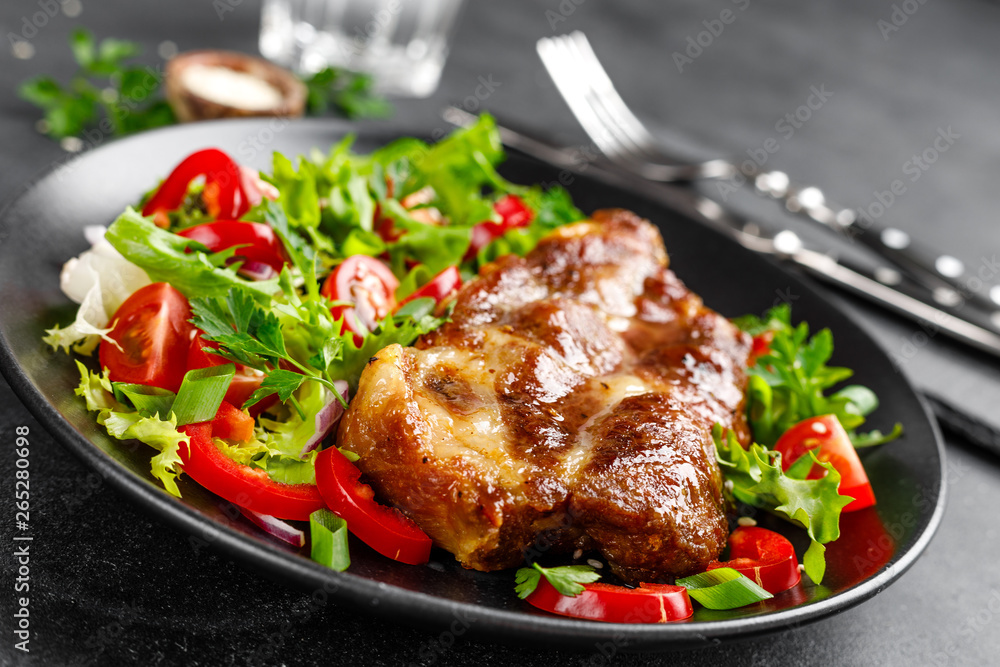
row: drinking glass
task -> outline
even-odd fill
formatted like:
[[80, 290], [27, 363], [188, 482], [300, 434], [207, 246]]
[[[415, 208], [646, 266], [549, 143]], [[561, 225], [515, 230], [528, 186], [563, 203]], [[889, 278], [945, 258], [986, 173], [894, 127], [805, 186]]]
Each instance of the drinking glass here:
[[312, 74], [330, 65], [373, 74], [377, 91], [392, 95], [422, 97], [430, 95], [437, 86], [448, 51], [448, 38], [462, 4], [462, 0], [263, 0], [259, 48], [264, 57], [303, 74]]

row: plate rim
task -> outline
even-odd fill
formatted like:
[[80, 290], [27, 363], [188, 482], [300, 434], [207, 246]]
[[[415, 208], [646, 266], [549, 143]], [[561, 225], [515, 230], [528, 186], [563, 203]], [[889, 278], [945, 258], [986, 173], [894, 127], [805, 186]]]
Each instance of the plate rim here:
[[[939, 463], [934, 508], [922, 530], [908, 549], [869, 578], [825, 599], [764, 614], [735, 619], [657, 624], [631, 624], [607, 623], [493, 608], [446, 599], [345, 572], [338, 572], [220, 523], [129, 471], [75, 429], [45, 397], [19, 363], [4, 331], [0, 328], [0, 371], [24, 406], [53, 437], [122, 494], [149, 514], [163, 519], [193, 537], [210, 531], [214, 534], [208, 548], [240, 560], [300, 589], [334, 589], [332, 594], [376, 615], [426, 626], [439, 626], [459, 618], [470, 619], [470, 634], [489, 639], [554, 640], [564, 644], [614, 639], [627, 649], [679, 649], [729, 638], [744, 638], [814, 621], [862, 603], [902, 576], [922, 554], [938, 530], [944, 513], [947, 493], [946, 456], [941, 430], [925, 398], [915, 390], [908, 377], [900, 373], [901, 384], [914, 396], [930, 428]], [[0, 210], [0, 238], [4, 238], [9, 214], [42, 182], [94, 154], [142, 142], [150, 135], [185, 134], [208, 127], [265, 125], [275, 119], [227, 119], [157, 129], [103, 144], [56, 162], [37, 173], [9, 197]], [[287, 122], [295, 130], [306, 134], [331, 129], [344, 134], [394, 136], [428, 136], [427, 128], [401, 122], [352, 122], [335, 119], [298, 119]], [[653, 197], [649, 191], [613, 181], [609, 185], [696, 221], [712, 233], [722, 235], [700, 220], [700, 214], [676, 196]], [[767, 257], [759, 257], [814, 292], [813, 282], [794, 274]], [[862, 330], [864, 337], [885, 356], [880, 344]], [[581, 177], [601, 181], [593, 174], [582, 173]]]

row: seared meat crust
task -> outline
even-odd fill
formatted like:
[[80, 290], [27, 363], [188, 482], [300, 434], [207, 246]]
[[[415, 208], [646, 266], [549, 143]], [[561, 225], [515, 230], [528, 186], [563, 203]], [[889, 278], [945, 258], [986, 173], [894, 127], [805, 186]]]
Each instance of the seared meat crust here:
[[592, 220], [557, 229], [524, 258], [509, 255], [486, 267], [457, 294], [451, 322], [419, 340], [413, 349], [389, 345], [368, 365], [339, 430], [339, 445], [360, 455], [359, 465], [382, 499], [396, 505], [466, 567], [489, 570], [518, 566], [529, 549], [536, 554], [581, 548], [598, 550], [625, 581], [655, 581], [700, 570], [722, 552], [727, 536], [720, 475], [709, 430], [716, 421], [733, 430], [743, 443], [749, 439], [744, 409], [749, 338], [705, 305], [670, 272], [662, 240], [653, 225], [624, 210], [595, 212]]

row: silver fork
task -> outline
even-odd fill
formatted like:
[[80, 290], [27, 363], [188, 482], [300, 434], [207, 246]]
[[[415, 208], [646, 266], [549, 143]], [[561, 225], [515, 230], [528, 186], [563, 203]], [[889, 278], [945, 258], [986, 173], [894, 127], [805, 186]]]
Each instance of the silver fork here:
[[1000, 297], [1000, 287], [994, 286], [988, 296], [969, 286], [983, 283], [968, 273], [959, 259], [918, 247], [903, 230], [882, 226], [850, 209], [831, 206], [819, 187], [795, 185], [783, 171], [761, 169], [757, 164], [744, 162], [741, 168], [735, 161], [719, 158], [700, 162], [683, 161], [666, 151], [623, 101], [583, 33], [576, 31], [571, 34], [540, 39], [537, 44], [537, 51], [560, 93], [590, 138], [609, 159], [630, 172], [652, 181], [671, 182], [734, 177], [742, 173], [757, 192], [779, 201], [786, 209], [837, 233], [851, 241], [860, 241], [907, 276], [931, 290], [937, 302], [947, 306], [959, 306], [968, 301], [986, 312], [1000, 328], [1000, 313], [996, 310]]

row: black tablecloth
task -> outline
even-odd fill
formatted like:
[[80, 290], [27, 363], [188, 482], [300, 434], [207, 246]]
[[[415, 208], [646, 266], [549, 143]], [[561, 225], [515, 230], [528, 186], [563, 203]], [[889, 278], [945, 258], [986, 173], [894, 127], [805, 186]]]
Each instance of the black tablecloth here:
[[[481, 104], [502, 118], [569, 145], [588, 145], [536, 58], [533, 45], [540, 36], [577, 29], [587, 32], [628, 102], [662, 132], [723, 153], [745, 154], [780, 136], [780, 149], [768, 159], [803, 182], [818, 183], [837, 201], [868, 207], [895, 179], [912, 178], [906, 167], [944, 131], [959, 136], [888, 209], [885, 220], [976, 267], [989, 266], [1000, 243], [993, 207], [1000, 123], [997, 111], [1000, 11], [994, 3], [969, 0], [947, 2], [847, 0], [821, 3], [733, 1], [663, 2], [576, 0], [469, 2], [459, 26], [441, 87], [431, 100], [399, 103], [397, 116], [441, 127], [436, 112], [445, 101], [475, 105], [481, 76], [495, 88]], [[333, 600], [321, 605], [223, 557], [192, 550], [187, 536], [138, 511], [51, 439], [11, 392], [0, 383], [0, 457], [4, 593], [0, 598], [0, 663], [50, 665], [219, 665], [247, 663], [266, 644], [278, 646], [268, 664], [611, 664], [844, 665], [992, 664], [1000, 653], [1000, 575], [994, 563], [1000, 495], [1000, 463], [952, 435], [947, 442], [949, 503], [941, 530], [923, 558], [900, 580], [872, 600], [824, 621], [752, 640], [663, 655], [602, 655], [594, 645], [580, 645], [578, 653], [452, 636], [445, 628], [418, 631]], [[66, 153], [34, 130], [38, 112], [12, 94], [17, 82], [43, 72], [65, 79], [72, 71], [66, 36], [77, 25], [144, 43], [151, 64], [162, 41], [171, 40], [182, 50], [210, 47], [256, 52], [258, 2], [16, 0], [3, 3], [0, 81], [0, 196], [10, 198], [29, 178]], [[999, 422], [1000, 365], [833, 293], [877, 337], [918, 385], [989, 421]], [[13, 551], [15, 428], [30, 431], [33, 541], [30, 552], [30, 654], [14, 650], [15, 561]], [[779, 123], [818, 90], [826, 99], [791, 134]], [[35, 54], [29, 59], [14, 59], [8, 37], [26, 30]], [[685, 49], [712, 25], [717, 33], [700, 51]], [[715, 21], [725, 9], [733, 13], [721, 32]]]

